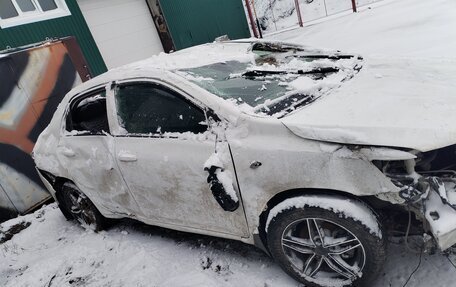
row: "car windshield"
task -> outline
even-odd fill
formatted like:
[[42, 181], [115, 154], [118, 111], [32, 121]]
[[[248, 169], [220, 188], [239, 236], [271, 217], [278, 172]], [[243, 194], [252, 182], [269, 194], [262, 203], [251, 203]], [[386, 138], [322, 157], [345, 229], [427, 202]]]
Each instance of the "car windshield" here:
[[306, 50], [294, 47], [270, 46], [253, 47], [252, 52], [255, 56], [254, 62], [245, 62], [233, 61], [221, 62], [199, 67], [178, 70], [177, 73], [206, 90], [222, 98], [233, 101], [240, 105], [250, 108], [253, 112], [277, 117], [281, 117], [298, 108], [309, 104], [354, 75], [361, 67], [362, 58], [351, 55], [344, 55], [339, 53], [325, 54], [317, 50]]

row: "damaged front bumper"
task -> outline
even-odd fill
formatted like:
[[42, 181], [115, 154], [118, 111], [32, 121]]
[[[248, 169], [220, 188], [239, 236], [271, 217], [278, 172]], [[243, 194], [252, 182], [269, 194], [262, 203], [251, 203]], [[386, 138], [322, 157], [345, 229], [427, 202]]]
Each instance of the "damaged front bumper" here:
[[429, 228], [437, 242], [441, 250], [445, 250], [456, 244], [456, 175], [456, 171], [439, 176], [433, 175], [425, 177], [429, 183], [429, 187], [427, 192], [427, 196], [424, 200], [423, 205], [425, 218], [429, 226]]
[[456, 172], [451, 170], [449, 171], [427, 172], [408, 177], [394, 178], [393, 181], [396, 185], [401, 186], [400, 196], [405, 200], [407, 206], [423, 219], [425, 231], [432, 233], [439, 248], [443, 251], [451, 247], [456, 244]]

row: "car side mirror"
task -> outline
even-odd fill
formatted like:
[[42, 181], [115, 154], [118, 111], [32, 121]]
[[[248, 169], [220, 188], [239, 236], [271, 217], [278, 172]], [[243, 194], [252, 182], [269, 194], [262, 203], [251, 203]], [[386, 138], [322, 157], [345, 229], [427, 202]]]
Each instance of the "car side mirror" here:
[[206, 114], [209, 126], [212, 123], [216, 122], [220, 122], [221, 121], [219, 117], [215, 114], [213, 110], [209, 109], [207, 109], [206, 112]]
[[223, 184], [217, 177], [217, 172], [223, 172], [222, 168], [216, 166], [212, 166], [205, 169], [209, 174], [207, 178], [207, 182], [208, 182], [213, 195], [216, 200], [222, 208], [226, 211], [232, 212], [236, 210], [239, 206], [239, 200], [233, 198], [227, 193], [225, 188]]

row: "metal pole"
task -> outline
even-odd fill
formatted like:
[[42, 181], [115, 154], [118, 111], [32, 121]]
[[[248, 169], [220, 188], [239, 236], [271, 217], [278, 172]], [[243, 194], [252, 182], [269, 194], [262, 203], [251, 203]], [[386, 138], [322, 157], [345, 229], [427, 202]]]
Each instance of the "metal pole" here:
[[277, 31], [276, 19], [275, 18], [273, 9], [273, 5], [271, 1], [272, 0], [269, 0], [269, 5], [270, 3], [269, 7], [270, 6], [273, 19], [274, 27], [275, 25], [275, 30]]
[[357, 9], [356, 0], [351, 0], [352, 4], [353, 12], [356, 13], [357, 11]]
[[323, 0], [325, 11], [326, 16], [330, 16], [328, 14], [326, 3], [326, 0]]
[[258, 28], [259, 36], [262, 39], [263, 38], [262, 29], [259, 22], [257, 14], [254, 0], [251, 0], [252, 6], [250, 7], [253, 7], [253, 11], [256, 22], [257, 28]]
[[295, 0], [295, 5], [297, 13], [299, 25], [300, 27], [304, 27], [303, 26], [302, 16], [300, 8], [299, 0]]
[[245, 0], [247, 10], [251, 26], [252, 30], [254, 34], [254, 37], [259, 38], [259, 37], [256, 25], [255, 26], [255, 22], [252, 11], [249, 1], [250, 0]]

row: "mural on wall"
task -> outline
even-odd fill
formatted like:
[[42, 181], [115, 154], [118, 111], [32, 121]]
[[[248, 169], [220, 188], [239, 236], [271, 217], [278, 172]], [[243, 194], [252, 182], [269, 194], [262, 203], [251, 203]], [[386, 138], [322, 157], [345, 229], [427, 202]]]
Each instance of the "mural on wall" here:
[[68, 91], [88, 77], [87, 68], [79, 51], [72, 46], [76, 43], [73, 39], [67, 42], [63, 41], [48, 43], [32, 48], [6, 54], [0, 54], [0, 195], [0, 220], [24, 213], [51, 197], [42, 185], [36, 171], [30, 154], [39, 135], [50, 121], [58, 105]]

